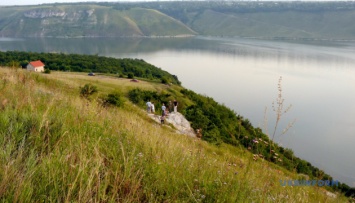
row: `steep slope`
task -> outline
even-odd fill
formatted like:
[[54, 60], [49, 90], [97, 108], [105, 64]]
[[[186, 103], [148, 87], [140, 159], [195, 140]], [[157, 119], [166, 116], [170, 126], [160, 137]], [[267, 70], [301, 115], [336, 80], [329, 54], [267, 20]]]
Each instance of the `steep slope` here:
[[157, 2], [95, 3], [59, 4], [36, 6], [0, 7], [0, 36], [5, 37], [132, 37], [181, 36], [202, 35], [225, 36], [235, 36], [261, 38], [312, 39], [355, 40], [355, 25], [352, 21], [355, 17], [355, 3], [350, 1], [330, 2], [250, 2], [230, 1], [198, 1], [168, 2]]
[[217, 147], [196, 139], [174, 133], [171, 129], [157, 124], [138, 108], [126, 100], [124, 107], [101, 106], [96, 99], [90, 100], [79, 97], [79, 87], [86, 83], [96, 84], [100, 94], [105, 94], [113, 90], [124, 92], [132, 88], [140, 88], [159, 91], [168, 90], [167, 86], [161, 84], [145, 82], [133, 83], [128, 80], [109, 77], [89, 77], [83, 74], [56, 72], [48, 75], [7, 68], [0, 68], [0, 112], [0, 145], [2, 149], [0, 153], [0, 198], [6, 202], [36, 202], [40, 201], [79, 202], [192, 202], [196, 201], [217, 202], [284, 202], [288, 201], [301, 202], [346, 202], [345, 198], [340, 195], [333, 197], [328, 196], [325, 188], [313, 187], [299, 187], [281, 186], [280, 180], [300, 178], [295, 174], [291, 173], [261, 159], [254, 161], [251, 153], [246, 150], [225, 145]]
[[258, 18], [250, 14], [234, 14], [236, 13], [228, 14], [222, 13], [209, 10], [206, 10], [194, 20], [190, 27], [192, 27], [201, 34], [208, 35], [238, 36], [245, 37], [284, 37], [313, 38], [317, 38], [320, 36], [315, 34], [307, 32], [301, 29], [296, 28], [291, 25], [286, 26], [286, 25], [279, 24], [272, 21], [270, 22], [268, 21], [272, 18], [268, 15]]
[[181, 23], [162, 13], [149, 9], [132, 9], [121, 11], [109, 7], [94, 5], [57, 5], [55, 6], [19, 7], [4, 7], [0, 8], [0, 36], [11, 37], [102, 37], [153, 36], [165, 36], [188, 35], [196, 34], [193, 31]]
[[220, 35], [227, 36], [255, 37], [260, 38], [298, 38], [321, 39], [355, 39], [355, 28], [352, 23], [352, 20], [355, 16], [355, 11], [349, 11], [337, 12], [333, 11], [315, 12], [280, 11], [278, 12], [241, 12], [225, 13], [209, 10], [207, 10], [197, 16], [192, 20], [191, 27], [202, 35], [212, 35], [216, 36]]
[[137, 22], [138, 27], [148, 36], [168, 36], [189, 35], [196, 34], [195, 32], [182, 23], [173, 18], [166, 15], [156, 10], [138, 8], [134, 8], [127, 11], [126, 14], [128, 16], [135, 22]]

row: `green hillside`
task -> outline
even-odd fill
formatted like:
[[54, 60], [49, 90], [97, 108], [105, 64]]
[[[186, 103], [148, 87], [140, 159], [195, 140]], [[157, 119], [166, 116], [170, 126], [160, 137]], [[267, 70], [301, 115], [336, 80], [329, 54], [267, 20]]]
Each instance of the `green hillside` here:
[[140, 3], [139, 6], [143, 7], [156, 9], [181, 21], [201, 35], [224, 36], [233, 36], [259, 38], [314, 39], [343, 40], [355, 40], [355, 25], [352, 20], [355, 19], [355, 3], [350, 1], [315, 2], [299, 1], [282, 1], [278, 2], [273, 1], [265, 2], [251, 1], [247, 2], [239, 1], [187, 1], [185, 2], [160, 2]]
[[[306, 186], [302, 187], [281, 186], [280, 180], [301, 179], [303, 176], [292, 173], [261, 158], [256, 158], [246, 149], [225, 144], [216, 146], [198, 139], [175, 133], [171, 126], [161, 126], [150, 119], [140, 106], [133, 105], [125, 95], [130, 91], [138, 88], [144, 91], [154, 91], [160, 94], [170, 92], [177, 96], [182, 87], [173, 85], [169, 86], [158, 83], [142, 81], [135, 84], [126, 79], [107, 76], [91, 77], [81, 73], [53, 72], [49, 74], [33, 73], [14, 68], [0, 68], [0, 148], [0, 199], [5, 202], [218, 202], [347, 202], [346, 198], [336, 192], [330, 193], [327, 187]], [[119, 105], [103, 105], [102, 99], [112, 92], [116, 92], [121, 101]], [[79, 95], [86, 83], [97, 87], [97, 92], [88, 99]]]
[[166, 1], [164, 2], [104, 3], [50, 4], [35, 6], [0, 7], [0, 37], [141, 37], [206, 35], [213, 36], [231, 36], [260, 38], [311, 39], [344, 40], [355, 40], [355, 25], [353, 21], [355, 17], [355, 3], [350, 1], [330, 2], [257, 2], [225, 1]]
[[[206, 35], [210, 35], [235, 36], [247, 37], [270, 38], [276, 37], [305, 38], [319, 38], [323, 36], [315, 33], [310, 33], [302, 29], [296, 28], [289, 24], [285, 25], [273, 21], [274, 17], [276, 19], [284, 16], [271, 16], [271, 13], [265, 14], [226, 14], [209, 10], [207, 10], [197, 17], [193, 22], [191, 26], [195, 28], [199, 33]], [[285, 16], [290, 16], [286, 13]]]
[[191, 25], [196, 31], [203, 35], [210, 35], [237, 36], [246, 37], [269, 38], [299, 38], [322, 39], [354, 39], [355, 28], [352, 24], [352, 20], [355, 16], [355, 11], [337, 12], [308, 13], [291, 11], [279, 12], [266, 12], [244, 13], [231, 13], [227, 14], [208, 10], [196, 17]]

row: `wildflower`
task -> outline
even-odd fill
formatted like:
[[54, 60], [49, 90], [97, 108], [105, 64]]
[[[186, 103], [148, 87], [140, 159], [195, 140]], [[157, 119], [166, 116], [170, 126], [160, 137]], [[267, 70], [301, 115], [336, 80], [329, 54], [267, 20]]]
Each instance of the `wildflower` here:
[[253, 140], [254, 143], [259, 143], [258, 140], [254, 139]]

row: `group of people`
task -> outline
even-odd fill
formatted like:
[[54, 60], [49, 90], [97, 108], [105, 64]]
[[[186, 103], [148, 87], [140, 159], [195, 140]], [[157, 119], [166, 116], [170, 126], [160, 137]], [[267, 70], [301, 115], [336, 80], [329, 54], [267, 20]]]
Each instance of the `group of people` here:
[[[172, 103], [170, 100], [167, 108], [163, 102], [161, 109], [162, 110], [162, 114], [160, 118], [161, 122], [161, 124], [164, 124], [165, 118], [168, 114], [168, 113], [175, 112], [176, 114], [177, 110], [178, 103], [175, 99]], [[150, 113], [155, 113], [155, 108], [154, 103], [148, 100], [147, 104], [146, 102], [147, 108], [147, 112]]]
[[147, 108], [147, 112], [150, 113], [155, 113], [155, 106], [153, 102], [149, 101], [146, 103]]

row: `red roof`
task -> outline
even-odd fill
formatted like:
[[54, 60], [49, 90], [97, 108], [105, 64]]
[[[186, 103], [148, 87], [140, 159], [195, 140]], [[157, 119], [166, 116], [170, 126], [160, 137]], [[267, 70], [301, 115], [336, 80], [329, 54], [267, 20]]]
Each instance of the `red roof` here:
[[44, 64], [39, 60], [35, 61], [30, 62], [30, 64], [34, 67], [38, 67], [45, 66], [45, 64]]

